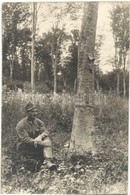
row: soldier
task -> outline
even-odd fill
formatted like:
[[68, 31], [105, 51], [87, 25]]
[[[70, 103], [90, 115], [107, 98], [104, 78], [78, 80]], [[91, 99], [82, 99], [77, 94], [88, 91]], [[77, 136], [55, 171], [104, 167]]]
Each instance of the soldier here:
[[18, 149], [19, 151], [26, 150], [30, 155], [30, 152], [38, 153], [39, 155], [39, 151], [42, 151], [42, 155], [43, 155], [45, 159], [44, 164], [46, 163], [46, 165], [50, 170], [54, 170], [56, 169], [56, 165], [52, 163], [52, 157], [53, 159], [52, 152], [52, 144], [48, 136], [49, 134], [49, 133], [45, 127], [44, 123], [39, 119], [37, 117], [37, 108], [30, 102], [26, 105], [25, 110], [25, 112], [27, 116], [24, 118], [17, 124], [16, 129], [19, 139], [20, 140]]

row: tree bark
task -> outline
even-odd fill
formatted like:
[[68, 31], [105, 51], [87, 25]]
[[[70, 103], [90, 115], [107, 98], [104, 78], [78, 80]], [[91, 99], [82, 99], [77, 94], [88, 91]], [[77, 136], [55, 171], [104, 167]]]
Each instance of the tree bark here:
[[93, 75], [94, 71], [93, 59], [94, 53], [95, 40], [96, 32], [97, 17], [98, 7], [98, 3], [96, 2], [85, 2], [84, 5], [84, 13], [82, 23], [80, 39], [79, 53], [78, 66], [78, 87], [76, 100], [75, 107], [74, 117], [72, 131], [70, 145], [70, 151], [72, 152], [76, 151], [75, 152], [83, 155], [87, 152], [95, 152], [95, 149], [93, 141], [93, 132], [95, 131], [94, 124], [94, 116], [93, 99], [94, 79]]

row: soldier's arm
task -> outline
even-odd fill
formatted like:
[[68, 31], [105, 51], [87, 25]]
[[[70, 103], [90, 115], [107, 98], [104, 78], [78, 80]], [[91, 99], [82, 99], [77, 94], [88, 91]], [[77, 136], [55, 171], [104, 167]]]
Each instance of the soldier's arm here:
[[21, 140], [22, 141], [26, 143], [33, 143], [34, 141], [35, 140], [30, 137], [22, 124], [18, 124], [16, 127], [16, 129], [18, 136]]
[[39, 119], [38, 120], [37, 118], [40, 129], [40, 135], [38, 137], [42, 139], [43, 138], [49, 135], [49, 131], [47, 130], [43, 122]]

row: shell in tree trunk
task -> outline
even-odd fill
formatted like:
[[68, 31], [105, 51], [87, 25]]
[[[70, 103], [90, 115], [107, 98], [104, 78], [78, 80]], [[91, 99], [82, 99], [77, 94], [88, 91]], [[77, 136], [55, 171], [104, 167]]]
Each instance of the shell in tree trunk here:
[[84, 13], [82, 23], [80, 41], [79, 53], [78, 66], [78, 88], [76, 101], [75, 106], [73, 125], [70, 144], [70, 151], [72, 152], [74, 151], [78, 153], [83, 154], [87, 152], [95, 152], [95, 148], [93, 143], [92, 136], [94, 131], [94, 118], [93, 97], [93, 90], [94, 82], [93, 71], [94, 67], [93, 64], [94, 58], [93, 60], [95, 41], [96, 31], [97, 17], [98, 7], [98, 3], [96, 2], [88, 2], [84, 3]]

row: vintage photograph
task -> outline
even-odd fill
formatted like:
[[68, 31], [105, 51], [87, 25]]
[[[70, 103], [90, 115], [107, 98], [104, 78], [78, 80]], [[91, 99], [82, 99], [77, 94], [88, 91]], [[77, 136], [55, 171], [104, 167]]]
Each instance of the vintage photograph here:
[[89, 194], [93, 195], [98, 194], [128, 194], [128, 122], [129, 80], [129, 5], [129, 1], [89, 1], [35, 2], [9, 2], [1, 2], [1, 17], [2, 60], [2, 112], [1, 151], [1, 194]]

